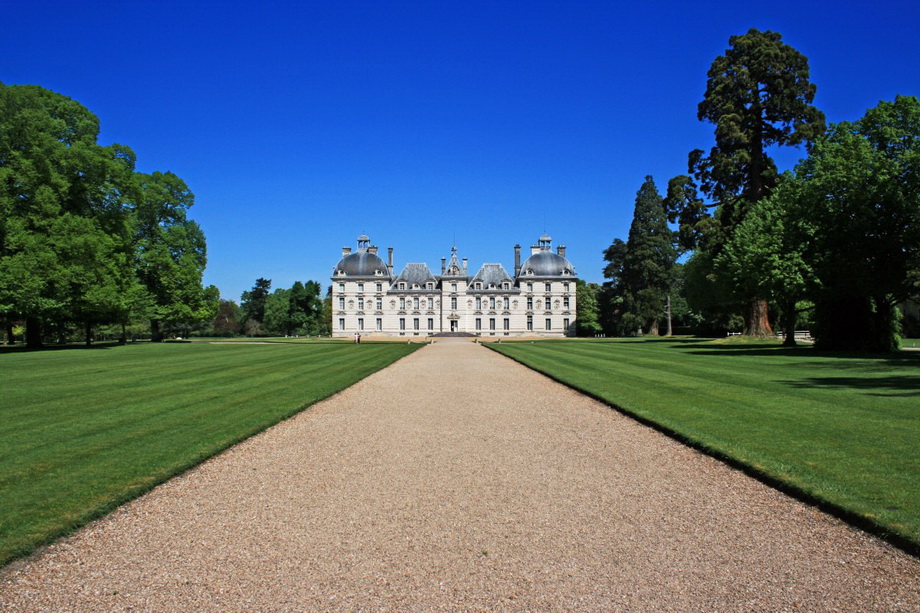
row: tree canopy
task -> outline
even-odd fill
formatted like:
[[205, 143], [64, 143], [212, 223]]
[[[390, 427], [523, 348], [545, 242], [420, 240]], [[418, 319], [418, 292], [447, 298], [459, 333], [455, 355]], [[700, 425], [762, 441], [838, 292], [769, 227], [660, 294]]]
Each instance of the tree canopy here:
[[88, 342], [92, 323], [121, 322], [150, 313], [151, 320], [200, 321], [209, 318], [216, 303], [216, 288], [206, 292], [200, 285], [205, 262], [205, 237], [195, 223], [184, 219], [184, 209], [191, 205], [191, 192], [173, 174], [168, 181], [181, 183], [186, 200], [179, 204], [183, 217], [156, 216], [166, 200], [155, 197], [151, 184], [163, 181], [159, 172], [155, 182], [135, 171], [135, 154], [124, 145], [98, 145], [99, 120], [92, 112], [70, 98], [36, 86], [0, 86], [0, 318], [25, 321], [29, 345], [40, 345], [44, 335], [72, 324], [85, 325]]

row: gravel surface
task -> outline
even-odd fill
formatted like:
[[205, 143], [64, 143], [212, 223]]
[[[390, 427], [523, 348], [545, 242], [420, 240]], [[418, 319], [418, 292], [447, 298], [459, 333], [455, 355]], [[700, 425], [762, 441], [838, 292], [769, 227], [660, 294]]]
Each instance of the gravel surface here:
[[474, 343], [440, 340], [302, 414], [235, 447], [35, 555], [0, 570], [0, 610], [149, 611], [320, 610], [450, 610], [920, 611], [920, 561], [586, 398]]

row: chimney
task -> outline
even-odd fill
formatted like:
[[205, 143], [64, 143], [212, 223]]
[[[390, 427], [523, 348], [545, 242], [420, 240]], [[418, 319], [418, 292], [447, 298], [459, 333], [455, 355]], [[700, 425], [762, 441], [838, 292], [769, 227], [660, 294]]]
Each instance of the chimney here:
[[376, 255], [378, 252], [378, 247], [376, 246], [372, 246], [368, 247], [368, 252], [371, 254]]
[[462, 265], [464, 273], [465, 275], [467, 272], [468, 260], [467, 258], [463, 258], [462, 261]]
[[388, 272], [391, 277], [393, 274], [393, 270], [394, 266], [393, 261], [393, 248], [388, 246]]
[[342, 258], [351, 254], [351, 248], [349, 247], [343, 247], [342, 250]]
[[565, 245], [559, 245], [557, 248], [557, 252], [559, 256], [564, 257], [566, 253], [566, 249]]
[[534, 255], [538, 253], [541, 249], [539, 245], [532, 245], [530, 249], [531, 249], [531, 255]]
[[441, 274], [444, 275], [446, 271], [446, 257], [442, 257], [441, 260]]
[[521, 247], [519, 243], [514, 246], [514, 275], [519, 276], [521, 268]]

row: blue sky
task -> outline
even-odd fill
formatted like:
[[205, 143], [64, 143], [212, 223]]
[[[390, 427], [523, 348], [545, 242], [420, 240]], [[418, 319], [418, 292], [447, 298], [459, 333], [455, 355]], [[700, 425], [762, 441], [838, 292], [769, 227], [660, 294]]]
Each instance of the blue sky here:
[[[881, 100], [920, 93], [920, 5], [909, 1], [843, 2], [349, 2], [63, 2], [0, 0], [0, 82], [43, 86], [78, 100], [101, 118], [101, 144], [119, 142], [135, 149], [139, 171], [171, 170], [184, 179], [197, 197], [189, 215], [203, 226], [209, 245], [205, 283], [218, 285], [224, 298], [235, 300], [260, 277], [271, 278], [275, 288], [310, 279], [326, 284], [343, 246], [354, 246], [357, 235], [367, 233], [380, 248], [394, 247], [397, 270], [408, 262], [427, 262], [434, 270], [455, 243], [474, 269], [487, 261], [513, 266], [513, 244], [531, 245], [544, 230], [562, 244], [581, 278], [602, 282], [602, 251], [615, 237], [627, 237], [636, 191], [649, 173], [663, 191], [669, 177], [685, 172], [688, 151], [712, 145], [712, 127], [695, 119], [711, 61], [728, 47], [728, 37], [754, 27], [774, 30], [809, 58], [819, 106], [832, 122], [856, 119]], [[800, 155], [792, 150], [777, 158], [788, 169]]]

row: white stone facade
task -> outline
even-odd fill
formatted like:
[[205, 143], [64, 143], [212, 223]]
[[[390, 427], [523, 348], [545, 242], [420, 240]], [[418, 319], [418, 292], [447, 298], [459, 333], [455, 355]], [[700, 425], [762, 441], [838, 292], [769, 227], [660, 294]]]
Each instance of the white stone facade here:
[[346, 246], [332, 276], [333, 337], [353, 337], [357, 331], [365, 338], [388, 336], [413, 338], [431, 336], [442, 333], [465, 333], [485, 337], [539, 336], [556, 337], [574, 335], [576, 307], [576, 277], [574, 269], [565, 257], [565, 246], [552, 251], [550, 236], [543, 235], [531, 249], [530, 257], [521, 264], [519, 246], [515, 246], [515, 274], [509, 275], [501, 264], [485, 264], [472, 276], [468, 274], [467, 259], [458, 260], [456, 247], [449, 258], [441, 258], [441, 275], [433, 275], [425, 263], [409, 263], [398, 275], [394, 275], [392, 247], [388, 251], [388, 261], [384, 262], [366, 235], [361, 235], [355, 252]]

